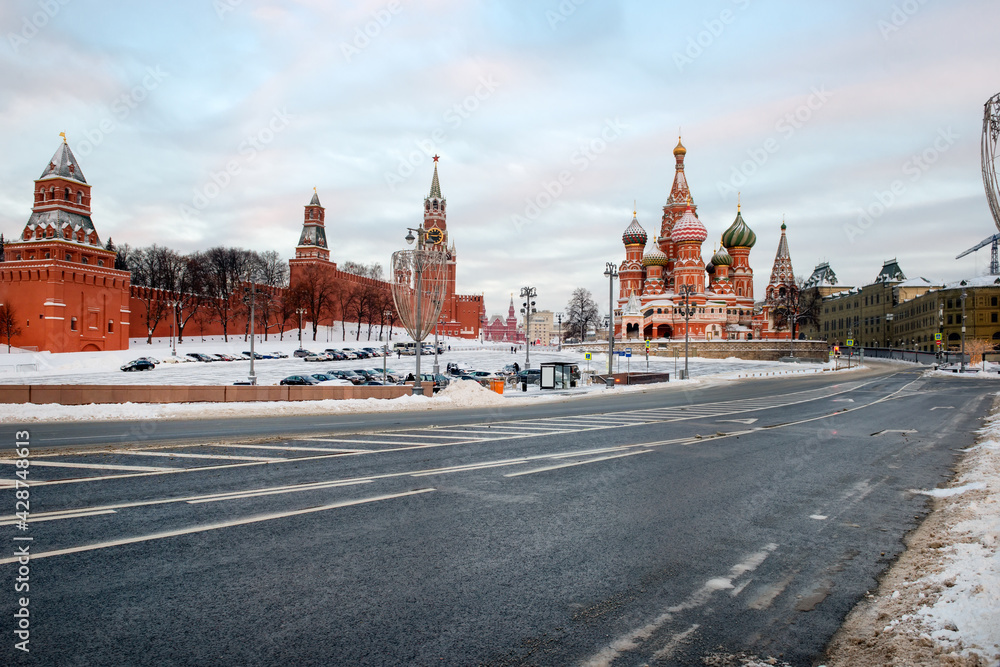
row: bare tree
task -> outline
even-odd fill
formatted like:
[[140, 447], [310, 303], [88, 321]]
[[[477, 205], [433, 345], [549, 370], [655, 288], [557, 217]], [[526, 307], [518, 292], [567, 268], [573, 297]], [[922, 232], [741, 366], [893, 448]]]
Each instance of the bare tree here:
[[329, 270], [317, 265], [309, 265], [304, 268], [291, 288], [296, 292], [295, 298], [299, 307], [304, 308], [312, 325], [313, 340], [317, 340], [318, 325], [320, 320], [330, 312], [335, 301], [336, 287]]
[[358, 287], [356, 283], [350, 282], [345, 280], [341, 280], [336, 284], [332, 298], [340, 317], [342, 325], [342, 340], [346, 340], [346, 319], [350, 313], [354, 308], [355, 303], [358, 299]]
[[586, 333], [591, 324], [596, 324], [599, 314], [599, 309], [590, 291], [584, 288], [575, 288], [567, 305], [565, 314], [564, 327], [567, 336], [575, 334], [581, 342], [585, 339]]
[[154, 331], [162, 319], [172, 313], [169, 309], [168, 299], [164, 298], [163, 292], [175, 293], [181, 268], [183, 264], [182, 258], [174, 251], [154, 244], [150, 247], [138, 248], [126, 253], [132, 284], [144, 288], [138, 291], [138, 296], [145, 308], [144, 318], [147, 330], [147, 343], [151, 344]]
[[189, 321], [196, 317], [206, 303], [205, 294], [207, 276], [203, 259], [199, 254], [182, 258], [177, 284], [176, 293], [179, 304], [177, 311], [177, 330], [178, 342], [182, 342], [184, 329]]
[[12, 304], [2, 304], [0, 307], [0, 336], [5, 337], [9, 354], [11, 351], [11, 342], [12, 338], [20, 335], [22, 331], [18, 323], [18, 316], [16, 310]]
[[203, 254], [206, 272], [205, 291], [208, 308], [222, 326], [224, 339], [228, 343], [229, 326], [238, 311], [238, 291], [244, 284], [250, 259], [250, 253], [244, 249], [223, 247], [213, 247]]

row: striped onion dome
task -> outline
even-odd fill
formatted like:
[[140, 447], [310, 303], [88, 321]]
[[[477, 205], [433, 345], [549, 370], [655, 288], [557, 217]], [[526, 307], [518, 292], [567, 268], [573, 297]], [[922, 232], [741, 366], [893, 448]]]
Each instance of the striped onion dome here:
[[734, 260], [723, 245], [715, 254], [711, 259], [711, 263], [717, 267], [720, 266], [731, 266]]
[[665, 266], [668, 262], [668, 256], [660, 250], [655, 244], [652, 248], [645, 253], [642, 259], [642, 263], [644, 267], [655, 266]]
[[646, 232], [639, 223], [636, 217], [633, 217], [633, 220], [623, 234], [622, 239], [625, 246], [638, 245], [645, 246], [648, 237]]
[[703, 242], [707, 237], [707, 230], [694, 213], [690, 205], [689, 205], [685, 212], [673, 228], [670, 235], [673, 242], [683, 242], [690, 241]]
[[722, 243], [725, 248], [743, 247], [752, 248], [756, 242], [756, 235], [745, 222], [738, 207], [737, 215], [733, 223], [722, 235]]

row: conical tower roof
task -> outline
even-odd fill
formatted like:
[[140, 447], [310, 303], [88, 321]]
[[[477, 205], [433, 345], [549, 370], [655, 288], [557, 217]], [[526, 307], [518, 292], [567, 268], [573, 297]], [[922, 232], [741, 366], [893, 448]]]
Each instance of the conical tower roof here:
[[309, 203], [309, 206], [321, 206], [321, 204], [315, 187], [314, 189], [314, 193]]
[[781, 226], [781, 234], [770, 279], [770, 285], [786, 284], [790, 284], [794, 283], [794, 276], [786, 234], [786, 226], [784, 221]]
[[440, 199], [442, 198], [439, 181], [437, 165], [438, 160], [438, 156], [434, 156], [434, 169], [429, 197], [430, 198], [436, 198]]
[[46, 166], [42, 174], [38, 180], [48, 178], [59, 177], [71, 179], [83, 183], [87, 182], [81, 169], [73, 153], [65, 141], [58, 148], [50, 161]]

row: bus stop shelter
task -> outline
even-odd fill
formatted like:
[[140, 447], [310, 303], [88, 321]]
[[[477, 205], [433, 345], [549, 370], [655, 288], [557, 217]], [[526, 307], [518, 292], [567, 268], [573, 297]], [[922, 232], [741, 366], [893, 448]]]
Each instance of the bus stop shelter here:
[[575, 386], [575, 382], [572, 376], [572, 369], [577, 364], [566, 362], [545, 362], [540, 364], [540, 389], [567, 389]]

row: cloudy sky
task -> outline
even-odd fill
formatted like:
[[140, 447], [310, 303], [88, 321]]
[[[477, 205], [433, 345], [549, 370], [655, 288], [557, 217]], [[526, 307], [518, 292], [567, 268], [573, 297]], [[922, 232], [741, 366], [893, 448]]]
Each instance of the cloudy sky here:
[[759, 237], [751, 258], [762, 294], [785, 218], [795, 271], [806, 276], [819, 261], [829, 261], [846, 286], [871, 282], [886, 259], [897, 258], [907, 275], [953, 280], [987, 270], [989, 249], [957, 262], [953, 257], [996, 231], [983, 192], [979, 152], [983, 103], [1000, 90], [1000, 5], [993, 0], [859, 0], [804, 3], [752, 0], [689, 2], [586, 0], [180, 0], [159, 3], [91, 0], [5, 0], [0, 7], [0, 232], [16, 237], [29, 217], [32, 187], [65, 132], [94, 191], [93, 218], [100, 235], [135, 246], [156, 243], [184, 252], [221, 244], [292, 254], [314, 186], [326, 208], [332, 260], [385, 263], [419, 221], [432, 174], [431, 154], [440, 154], [440, 184], [449, 204], [448, 227], [457, 248], [459, 291], [485, 294], [489, 313], [505, 311], [510, 293], [526, 285], [537, 286], [539, 308], [563, 309], [573, 287], [587, 287], [606, 308], [605, 262], [623, 258], [622, 236], [636, 202], [639, 221], [654, 237], [675, 171], [671, 151], [682, 131], [691, 191], [709, 235], [703, 257], [735, 216], [739, 190], [745, 219]]

